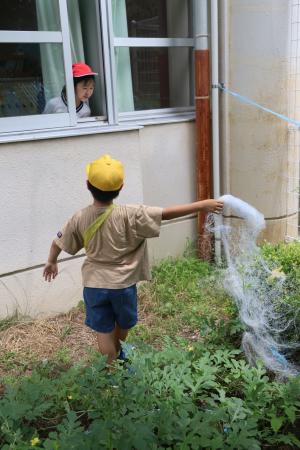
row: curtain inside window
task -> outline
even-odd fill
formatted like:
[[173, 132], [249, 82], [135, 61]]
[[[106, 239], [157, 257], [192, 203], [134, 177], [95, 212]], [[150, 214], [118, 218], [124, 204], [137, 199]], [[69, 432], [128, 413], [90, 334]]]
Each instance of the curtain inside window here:
[[93, 95], [90, 99], [89, 104], [94, 116], [106, 116], [105, 78], [103, 64], [102, 37], [99, 31], [101, 24], [97, 22], [100, 18], [99, 13], [99, 0], [79, 0], [80, 17], [84, 48], [85, 62], [91, 66], [94, 71], [99, 74], [95, 77], [95, 87]]
[[[134, 110], [133, 89], [129, 48], [121, 47], [115, 47], [115, 59], [117, 82], [117, 100], [119, 112], [135, 111]], [[126, 5], [125, 0], [112, 0], [112, 11], [113, 27], [115, 35], [118, 36], [127, 37], [128, 33], [126, 9]]]
[[[51, 44], [45, 46], [41, 56], [44, 91], [44, 100], [46, 103], [49, 99], [59, 95], [65, 83], [64, 68], [61, 68], [61, 59], [59, 54], [52, 48]], [[70, 35], [70, 39], [72, 58], [72, 62], [84, 61], [84, 52], [82, 35], [80, 18], [78, 0], [67, 0], [69, 23]], [[36, 0], [37, 17], [39, 30], [51, 29], [51, 25], [57, 23], [57, 19], [59, 16], [59, 8], [57, 2], [46, 2], [43, 0]]]

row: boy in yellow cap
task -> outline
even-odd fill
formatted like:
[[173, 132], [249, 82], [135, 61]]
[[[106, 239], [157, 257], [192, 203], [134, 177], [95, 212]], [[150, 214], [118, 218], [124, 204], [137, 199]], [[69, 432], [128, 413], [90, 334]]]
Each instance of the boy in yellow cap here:
[[121, 341], [125, 341], [129, 330], [137, 323], [137, 292], [136, 285], [140, 280], [150, 280], [150, 272], [146, 239], [159, 236], [162, 220], [168, 220], [201, 211], [220, 213], [223, 207], [223, 202], [212, 199], [164, 208], [141, 205], [115, 205], [113, 201], [122, 189], [124, 178], [124, 169], [121, 162], [113, 159], [108, 155], [104, 155], [97, 160], [90, 163], [87, 167], [87, 186], [93, 197], [93, 203], [75, 214], [58, 233], [51, 246], [49, 256], [43, 272], [46, 281], [50, 281], [58, 275], [57, 258], [62, 250], [72, 255], [85, 247], [86, 257], [82, 267], [83, 293], [86, 309], [86, 325], [96, 331], [99, 351], [106, 356], [108, 365], [118, 357], [122, 358]]

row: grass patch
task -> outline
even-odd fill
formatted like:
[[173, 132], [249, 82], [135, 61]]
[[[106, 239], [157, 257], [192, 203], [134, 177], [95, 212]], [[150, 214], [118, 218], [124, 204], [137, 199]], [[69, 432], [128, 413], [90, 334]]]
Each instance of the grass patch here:
[[[234, 341], [234, 329], [236, 318], [236, 312], [231, 300], [226, 296], [219, 281], [220, 275], [214, 267], [192, 256], [173, 259], [169, 258], [163, 261], [153, 269], [153, 281], [142, 283], [139, 287], [139, 324], [130, 331], [129, 340], [140, 345], [152, 345], [157, 348], [161, 348], [164, 337], [168, 337], [174, 340], [179, 336], [193, 342], [203, 339], [218, 342], [225, 340]], [[69, 365], [77, 361], [89, 358], [89, 350], [97, 347], [93, 332], [84, 325], [84, 304], [81, 300], [77, 307], [68, 313], [51, 318], [32, 321], [25, 321], [16, 315], [11, 318], [0, 321], [0, 366], [0, 376], [30, 374], [39, 360], [55, 361], [64, 365]], [[238, 334], [235, 341], [238, 346]]]
[[205, 339], [215, 329], [227, 323], [228, 327], [236, 318], [236, 311], [231, 299], [225, 293], [220, 282], [221, 275], [216, 268], [196, 258], [190, 257], [166, 259], [153, 269], [153, 279], [151, 283], [145, 283], [140, 286], [139, 294], [140, 324], [130, 332], [130, 340], [142, 340], [159, 347], [165, 335], [173, 339], [177, 336], [181, 336], [191, 340]]
[[135, 349], [129, 359], [134, 374], [117, 364], [114, 373], [106, 372], [104, 358], [95, 355], [89, 365], [77, 364], [67, 369], [46, 364], [37, 366], [31, 376], [12, 381], [0, 400], [0, 444], [2, 449], [28, 449], [34, 446], [39, 449], [79, 450], [100, 448], [106, 450], [157, 450], [161, 449], [178, 450], [222, 449], [235, 450], [286, 450], [300, 447], [299, 434], [299, 413], [300, 379], [293, 379], [284, 384], [270, 380], [260, 363], [255, 369], [248, 366], [236, 350], [221, 348], [211, 351], [206, 344], [198, 342], [191, 348], [182, 340], [177, 340], [176, 345], [170, 340], [165, 339], [161, 351], [153, 349]]
[[300, 447], [300, 376], [282, 383], [274, 381], [258, 361], [257, 367], [249, 367], [239, 349], [242, 330], [234, 304], [222, 288], [222, 273], [207, 263], [190, 256], [176, 259], [166, 259], [153, 269], [153, 282], [142, 284], [139, 289], [139, 323], [130, 333], [129, 341], [138, 344], [129, 354], [129, 367], [116, 362], [115, 372], [109, 373], [105, 368], [105, 360], [92, 350], [95, 346], [93, 333], [84, 325], [84, 307], [82, 303], [68, 314], [49, 319], [25, 323], [12, 322], [0, 332], [0, 372], [3, 376], [3, 384], [0, 388], [0, 447], [5, 450], [14, 449], [19, 450], [32, 448], [54, 450], [76, 450], [101, 448], [109, 450], [198, 450], [202, 449], [255, 450], [291, 450]]
[[0, 332], [4, 331], [7, 329], [11, 328], [12, 326], [24, 321], [24, 318], [21, 318], [17, 312], [12, 315], [6, 318], [0, 320]]

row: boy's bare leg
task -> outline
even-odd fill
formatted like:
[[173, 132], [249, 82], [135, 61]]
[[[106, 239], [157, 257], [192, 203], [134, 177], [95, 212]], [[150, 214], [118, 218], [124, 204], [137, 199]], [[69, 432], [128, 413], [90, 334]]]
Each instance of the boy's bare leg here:
[[99, 352], [104, 355], [107, 355], [107, 364], [110, 365], [112, 361], [116, 359], [120, 352], [121, 346], [120, 341], [125, 341], [128, 334], [129, 329], [122, 329], [116, 324], [115, 329], [109, 333], [105, 333], [97, 332], [97, 340]]
[[125, 341], [127, 337], [129, 330], [127, 329], [122, 329], [117, 323], [114, 331], [115, 347], [118, 356], [121, 348], [121, 342], [119, 341]]
[[115, 330], [113, 330], [113, 331], [109, 333], [105, 333], [97, 332], [97, 340], [99, 352], [104, 355], [107, 355], [107, 363], [109, 366], [112, 362], [112, 361], [116, 359], [118, 355], [117, 350], [115, 343]]

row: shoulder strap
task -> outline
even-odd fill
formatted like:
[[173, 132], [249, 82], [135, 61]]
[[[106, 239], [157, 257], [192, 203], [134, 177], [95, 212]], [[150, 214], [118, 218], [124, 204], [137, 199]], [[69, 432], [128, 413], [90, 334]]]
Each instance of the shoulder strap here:
[[87, 248], [92, 238], [97, 231], [97, 230], [101, 228], [101, 227], [112, 211], [116, 206], [117, 205], [112, 204], [106, 209], [104, 213], [103, 213], [86, 229], [83, 234], [84, 243], [84, 247], [87, 251]]

